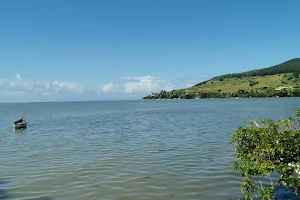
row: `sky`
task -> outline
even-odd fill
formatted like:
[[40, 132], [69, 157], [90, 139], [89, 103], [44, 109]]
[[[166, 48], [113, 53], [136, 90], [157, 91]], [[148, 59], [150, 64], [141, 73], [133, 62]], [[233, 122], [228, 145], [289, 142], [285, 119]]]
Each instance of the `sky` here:
[[300, 15], [299, 11], [300, 1], [296, 0], [279, 1], [261, 0], [243, 1], [235, 0], [110, 0], [0, 0], [0, 102], [47, 101], [140, 99], [144, 96], [162, 90], [170, 90], [188, 87], [215, 76], [272, 66], [300, 56]]

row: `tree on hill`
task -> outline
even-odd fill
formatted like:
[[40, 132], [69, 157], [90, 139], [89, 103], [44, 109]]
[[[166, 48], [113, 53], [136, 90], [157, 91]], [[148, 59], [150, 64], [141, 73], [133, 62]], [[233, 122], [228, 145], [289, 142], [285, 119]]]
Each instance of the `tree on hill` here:
[[[295, 77], [299, 77], [300, 69], [300, 58], [295, 58], [290, 60], [289, 60], [280, 64], [266, 68], [261, 69], [251, 70], [246, 72], [238, 73], [227, 74], [219, 76], [212, 78], [212, 80], [222, 80], [222, 82], [224, 78], [235, 78], [233, 77], [239, 78], [251, 76], [262, 76], [278, 74], [287, 73], [293, 73]], [[196, 87], [205, 83], [205, 81], [195, 85]]]

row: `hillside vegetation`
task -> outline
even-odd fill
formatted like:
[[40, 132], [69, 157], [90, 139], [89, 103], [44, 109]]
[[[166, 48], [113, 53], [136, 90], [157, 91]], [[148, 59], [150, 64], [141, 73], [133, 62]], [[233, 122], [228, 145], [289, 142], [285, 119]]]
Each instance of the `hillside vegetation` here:
[[237, 78], [253, 76], [262, 76], [279, 74], [286, 73], [292, 73], [299, 74], [300, 72], [300, 58], [295, 58], [280, 64], [266, 68], [256, 70], [252, 70], [245, 72], [239, 73], [227, 74], [220, 76], [215, 77], [212, 79], [217, 79], [219, 80], [223, 78], [228, 78], [237, 77]]
[[175, 90], [169, 92], [165, 91], [161, 91], [160, 93], [154, 93], [143, 98], [144, 99], [172, 99], [183, 98], [187, 99], [200, 98], [217, 98], [240, 97], [281, 97], [300, 96], [300, 80], [299, 76], [300, 72], [300, 58], [296, 58], [271, 67], [239, 73], [227, 74], [215, 77], [209, 80], [199, 83], [192, 87], [183, 89]]

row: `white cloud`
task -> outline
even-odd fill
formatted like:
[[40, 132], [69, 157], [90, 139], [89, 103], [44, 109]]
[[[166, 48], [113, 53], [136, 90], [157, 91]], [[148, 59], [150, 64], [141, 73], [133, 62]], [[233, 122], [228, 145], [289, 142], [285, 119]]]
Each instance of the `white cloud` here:
[[75, 83], [66, 82], [52, 81], [39, 81], [27, 79], [23, 79], [20, 74], [16, 74], [15, 76], [10, 79], [0, 79], [0, 87], [5, 91], [11, 94], [16, 95], [24, 94], [31, 95], [40, 95], [53, 96], [57, 95], [76, 94], [82, 94], [86, 91], [85, 87], [79, 84]]
[[21, 78], [20, 74], [16, 74], [15, 77], [16, 78], [14, 79], [21, 80]]
[[52, 81], [53, 82], [44, 83], [40, 84], [40, 83], [38, 84], [42, 90], [43, 91], [47, 93], [53, 94], [83, 94], [85, 91], [85, 87], [79, 84], [70, 82], [66, 82]]
[[21, 78], [20, 74], [16, 74], [10, 81], [10, 86], [12, 87], [16, 87], [20, 85], [22, 81]]
[[0, 87], [3, 87], [4, 85], [4, 79], [1, 79], [0, 77]]
[[156, 87], [154, 80], [154, 77], [150, 76], [141, 76], [143, 77], [139, 77], [125, 78], [129, 81], [124, 84], [124, 89], [126, 93], [141, 92], [150, 92], [155, 87]]
[[110, 92], [114, 90], [117, 86], [116, 86], [111, 82], [108, 83], [103, 85], [100, 85], [100, 90], [103, 92]]
[[153, 92], [161, 90], [168, 90], [166, 91], [172, 90], [174, 86], [169, 82], [166, 80], [164, 80], [158, 79], [152, 76], [142, 76], [138, 77], [130, 77], [125, 78], [126, 80], [126, 82], [124, 84], [124, 89], [125, 93], [146, 93]]
[[21, 99], [24, 101], [36, 101], [77, 100], [94, 100], [103, 99], [107, 100], [112, 99], [140, 99], [145, 95], [158, 92], [162, 90], [170, 91], [176, 89], [192, 86], [194, 81], [188, 78], [182, 79], [177, 79], [169, 80], [151, 76], [138, 76], [123, 78], [118, 81], [105, 84], [98, 86], [93, 86], [87, 87], [81, 83], [60, 81], [48, 81], [24, 78], [19, 73], [10, 78], [0, 78], [0, 101], [17, 101]]

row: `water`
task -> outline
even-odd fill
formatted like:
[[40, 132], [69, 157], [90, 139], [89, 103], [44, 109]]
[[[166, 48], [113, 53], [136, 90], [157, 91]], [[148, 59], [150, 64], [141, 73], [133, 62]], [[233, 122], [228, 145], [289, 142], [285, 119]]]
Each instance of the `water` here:
[[[238, 126], [251, 119], [256, 119], [262, 116], [277, 118], [284, 116], [292, 116], [295, 109], [299, 107], [299, 98], [265, 98], [261, 99], [216, 99], [194, 100], [154, 101], [77, 102], [55, 103], [34, 103], [0, 104], [0, 199], [33, 199], [37, 198], [53, 200], [92, 200], [96, 199], [107, 200], [112, 199], [116, 200], [153, 199], [167, 200], [198, 199], [209, 200], [238, 199], [242, 197], [240, 190], [240, 178], [238, 174], [232, 171], [233, 158], [234, 154], [232, 147], [228, 145], [229, 138]], [[25, 117], [29, 123], [26, 130], [13, 131], [12, 122], [20, 117]]]

